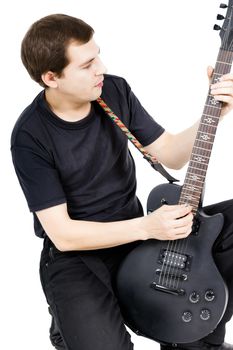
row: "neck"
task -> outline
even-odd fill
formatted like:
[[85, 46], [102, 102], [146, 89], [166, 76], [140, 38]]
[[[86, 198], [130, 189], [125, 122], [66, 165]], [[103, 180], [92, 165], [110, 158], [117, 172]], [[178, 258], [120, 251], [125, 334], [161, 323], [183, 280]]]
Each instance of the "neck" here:
[[69, 99], [69, 97], [62, 95], [62, 96], [58, 93], [54, 91], [51, 89], [46, 89], [45, 92], [45, 97], [48, 104], [50, 108], [57, 116], [66, 121], [74, 122], [77, 121], [81, 120], [87, 116], [90, 112], [91, 108], [91, 102], [89, 101], [79, 102]]

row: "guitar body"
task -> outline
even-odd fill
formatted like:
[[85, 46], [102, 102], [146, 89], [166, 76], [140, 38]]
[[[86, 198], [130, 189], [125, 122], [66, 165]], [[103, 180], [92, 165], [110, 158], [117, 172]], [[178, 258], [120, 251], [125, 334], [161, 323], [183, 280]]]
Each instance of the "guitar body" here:
[[[215, 329], [224, 314], [228, 299], [227, 288], [215, 264], [212, 254], [212, 247], [223, 226], [223, 214], [209, 216], [199, 209], [196, 216], [197, 220], [193, 232], [186, 239], [171, 241], [147, 240], [134, 249], [123, 261], [119, 268], [116, 280], [117, 292], [122, 313], [126, 323], [131, 329], [137, 333], [161, 342], [174, 343], [188, 343], [203, 338]], [[170, 204], [178, 204], [182, 187], [174, 184], [164, 184], [152, 189], [148, 199], [148, 212], [152, 212], [166, 202]]]

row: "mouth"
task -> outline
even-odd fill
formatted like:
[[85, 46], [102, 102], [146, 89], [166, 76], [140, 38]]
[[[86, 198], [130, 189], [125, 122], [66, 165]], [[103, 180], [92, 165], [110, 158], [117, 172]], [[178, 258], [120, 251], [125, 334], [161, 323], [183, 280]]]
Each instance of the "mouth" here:
[[95, 87], [102, 88], [103, 86], [103, 80], [101, 80], [97, 85], [96, 83]]

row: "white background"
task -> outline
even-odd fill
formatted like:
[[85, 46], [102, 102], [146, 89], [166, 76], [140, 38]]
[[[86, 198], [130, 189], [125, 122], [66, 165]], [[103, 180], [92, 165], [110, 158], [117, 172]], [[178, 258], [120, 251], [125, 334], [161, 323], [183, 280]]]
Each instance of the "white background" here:
[[[201, 115], [208, 87], [206, 68], [208, 64], [214, 65], [220, 42], [218, 34], [212, 30], [216, 14], [225, 12], [218, 9], [220, 1], [212, 0], [125, 1], [119, 0], [112, 2], [108, 0], [70, 1], [49, 0], [31, 1], [7, 1], [1, 11], [0, 33], [1, 51], [1, 180], [1, 274], [1, 306], [1, 343], [4, 349], [45, 350], [52, 348], [48, 339], [48, 330], [50, 321], [44, 296], [40, 284], [38, 272], [39, 258], [42, 241], [34, 236], [31, 216], [13, 170], [10, 154], [10, 133], [17, 118], [21, 112], [31, 101], [40, 90], [39, 86], [30, 79], [20, 61], [20, 43], [28, 27], [39, 18], [52, 13], [64, 13], [81, 18], [93, 26], [96, 33], [95, 39], [101, 48], [101, 57], [108, 68], [108, 73], [124, 76], [146, 109], [169, 131], [177, 132], [189, 126]], [[205, 198], [205, 205], [233, 197], [232, 179], [233, 113], [231, 113], [219, 127], [208, 173]], [[152, 169], [137, 151], [132, 149], [137, 164], [138, 184], [138, 195], [145, 207], [147, 197], [152, 188], [163, 181], [163, 178]], [[146, 349], [150, 350], [159, 348], [156, 342], [133, 335], [135, 350]], [[233, 342], [233, 321], [228, 325], [227, 340]], [[182, 181], [185, 173], [184, 169], [171, 172]]]

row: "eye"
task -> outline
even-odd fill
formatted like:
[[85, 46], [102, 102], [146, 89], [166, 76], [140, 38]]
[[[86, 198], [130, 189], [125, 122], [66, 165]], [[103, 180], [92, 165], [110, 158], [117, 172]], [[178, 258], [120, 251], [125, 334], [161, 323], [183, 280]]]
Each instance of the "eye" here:
[[83, 69], [87, 69], [91, 67], [91, 64], [88, 65], [84, 67], [83, 68]]

